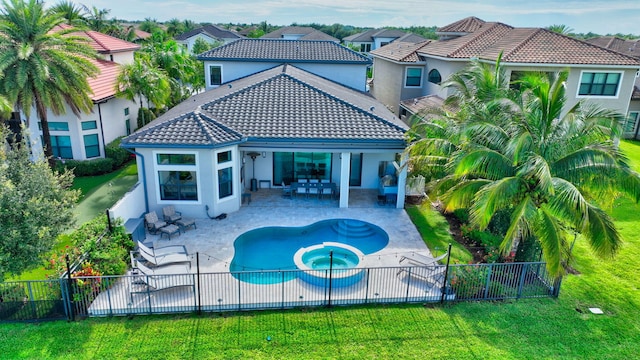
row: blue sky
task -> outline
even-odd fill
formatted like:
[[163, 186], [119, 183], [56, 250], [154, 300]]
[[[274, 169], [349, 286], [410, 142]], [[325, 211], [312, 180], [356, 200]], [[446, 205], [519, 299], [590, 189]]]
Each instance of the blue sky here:
[[[492, 0], [488, 1], [476, 0], [265, 0], [229, 0], [225, 1], [181, 0], [134, 1], [130, 0], [79, 0], [75, 2], [112, 10], [110, 16], [131, 20], [150, 18], [165, 21], [175, 17], [182, 20], [189, 19], [198, 22], [227, 23], [258, 23], [264, 20], [273, 25], [283, 25], [311, 23], [331, 24], [336, 23], [366, 27], [422, 25], [420, 26], [442, 26], [469, 16], [475, 16], [487, 21], [499, 21], [516, 27], [544, 27], [555, 24], [564, 24], [578, 32], [640, 34], [640, 0]], [[56, 1], [46, 2], [52, 6]]]

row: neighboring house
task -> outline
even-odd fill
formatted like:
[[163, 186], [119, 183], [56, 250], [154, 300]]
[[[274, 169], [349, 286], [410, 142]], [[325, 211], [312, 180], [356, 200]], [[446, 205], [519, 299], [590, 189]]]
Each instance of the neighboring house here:
[[198, 59], [204, 61], [205, 69], [206, 89], [208, 90], [249, 75], [286, 63], [292, 64], [302, 69], [360, 91], [366, 91], [366, 68], [371, 65], [371, 61], [367, 57], [331, 41], [290, 40], [286, 41], [266, 39], [241, 39], [214, 49], [199, 55]]
[[391, 29], [372, 29], [343, 38], [343, 43], [347, 46], [352, 46], [360, 49], [360, 52], [365, 53], [378, 49], [392, 42], [397, 41], [412, 43], [418, 43], [427, 40], [420, 36], [399, 30]]
[[[139, 172], [144, 182], [146, 209], [159, 211], [163, 206], [173, 205], [186, 216], [197, 217], [211, 216], [240, 210], [243, 195], [250, 187], [251, 179], [276, 187], [304, 178], [326, 179], [338, 186], [340, 207], [348, 207], [351, 188], [376, 189], [381, 185], [381, 177], [390, 169], [395, 174], [393, 163], [404, 150], [406, 125], [368, 94], [349, 88], [290, 64], [284, 63], [229, 82], [188, 99], [124, 140], [121, 145], [136, 152]], [[402, 167], [397, 178], [397, 208], [403, 208], [406, 167]]]
[[325, 33], [311, 27], [287, 26], [266, 34], [260, 37], [262, 39], [296, 40], [317, 40], [332, 41], [336, 43], [340, 43], [340, 40]]
[[181, 34], [176, 36], [175, 37], [176, 42], [187, 48], [188, 52], [192, 52], [194, 44], [198, 38], [202, 39], [211, 44], [219, 43], [226, 44], [245, 37], [235, 32], [230, 31], [215, 25], [208, 24], [204, 26]]
[[135, 37], [133, 40], [134, 42], [139, 43], [144, 41], [152, 37], [152, 34], [148, 32], [138, 29], [134, 29]]
[[[606, 37], [599, 37], [586, 40], [588, 42], [635, 58], [640, 60], [640, 39], [629, 40], [608, 36]], [[629, 106], [627, 120], [624, 125], [626, 136], [639, 139], [640, 131], [640, 75], [636, 74], [635, 88], [634, 89]]]
[[626, 114], [633, 91], [636, 74], [640, 68], [640, 61], [629, 56], [540, 28], [517, 28], [497, 22], [484, 22], [476, 18], [468, 18], [439, 29], [440, 41], [428, 41], [418, 44], [395, 42], [371, 53], [374, 59], [374, 69], [371, 93], [394, 113], [402, 117], [412, 115], [408, 108], [399, 106], [402, 101], [429, 95], [435, 95], [443, 99], [450, 95], [449, 90], [442, 87], [441, 82], [468, 65], [472, 58], [494, 64], [502, 51], [502, 63], [512, 80], [524, 73], [534, 71], [552, 72], [568, 70], [567, 91], [567, 110], [583, 98], [605, 107]]
[[[130, 134], [137, 128], [137, 114], [139, 106], [135, 102], [115, 97], [116, 80], [120, 69], [120, 64], [128, 64], [133, 62], [134, 52], [141, 47], [136, 44], [128, 42], [94, 31], [78, 31], [72, 35], [86, 37], [91, 45], [97, 52], [100, 58], [91, 60], [99, 70], [99, 74], [93, 78], [87, 79], [92, 92], [91, 97], [94, 105], [91, 113], [77, 116], [67, 107], [66, 113], [62, 115], [55, 115], [48, 110], [48, 120], [51, 136], [54, 156], [63, 159], [85, 160], [93, 158], [104, 157], [104, 146], [119, 137]], [[30, 133], [37, 136], [32, 136], [34, 152], [37, 156], [37, 150], [42, 149], [41, 126], [34, 109], [29, 120], [21, 113], [22, 118], [27, 121]], [[67, 29], [69, 25], [64, 25], [59, 28]]]

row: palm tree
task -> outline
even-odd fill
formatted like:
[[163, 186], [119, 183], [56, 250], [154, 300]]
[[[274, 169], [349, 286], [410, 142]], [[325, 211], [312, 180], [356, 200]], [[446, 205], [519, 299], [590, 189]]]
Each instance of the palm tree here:
[[81, 5], [77, 5], [70, 1], [62, 0], [49, 9], [55, 13], [56, 13], [64, 18], [66, 23], [77, 27], [81, 27], [86, 26], [87, 20], [84, 13], [87, 9]]
[[595, 253], [604, 258], [613, 256], [620, 246], [621, 240], [612, 220], [599, 206], [622, 194], [632, 197], [636, 202], [640, 200], [640, 176], [629, 169], [624, 157], [611, 140], [620, 133], [620, 114], [582, 102], [569, 109], [565, 109], [565, 92], [566, 72], [551, 74], [532, 74], [521, 78], [519, 90], [510, 89], [499, 59], [495, 68], [476, 61], [444, 85], [454, 89], [456, 95], [450, 99], [449, 107], [457, 110], [419, 119], [411, 133], [416, 140], [409, 151], [425, 164], [430, 164], [444, 173], [436, 184], [446, 212], [465, 207], [470, 210], [470, 223], [484, 230], [497, 212], [506, 210], [510, 215], [510, 224], [500, 246], [504, 254], [512, 251], [521, 240], [534, 237], [541, 247], [548, 271], [555, 275], [561, 275], [569, 255], [570, 241], [579, 234], [586, 239]]
[[182, 22], [178, 19], [177, 18], [173, 18], [164, 24], [167, 26], [167, 32], [170, 37], [175, 37], [175, 36], [184, 32], [184, 26]]
[[36, 0], [23, 1], [19, 0], [3, 0], [4, 8], [0, 14], [0, 72], [3, 76], [0, 92], [6, 95], [11, 102], [24, 112], [28, 119], [33, 107], [41, 123], [45, 155], [49, 160], [50, 165], [54, 165], [47, 115], [48, 109], [57, 115], [67, 112], [67, 107], [78, 116], [82, 112], [90, 112], [93, 107], [87, 78], [97, 75], [98, 70], [89, 59], [96, 56], [95, 51], [87, 44], [86, 39], [68, 35], [64, 32], [53, 32], [54, 27], [63, 22], [63, 18], [44, 10], [43, 3]]
[[183, 28], [183, 32], [187, 32], [193, 30], [194, 30], [200, 27], [200, 25], [196, 23], [191, 20], [185, 19], [182, 23]]
[[130, 64], [122, 65], [117, 80], [116, 88], [118, 97], [122, 97], [134, 102], [137, 95], [142, 109], [143, 105], [143, 98], [146, 98], [148, 108], [151, 101], [157, 108], [162, 108], [167, 103], [171, 91], [169, 78], [163, 70], [156, 67], [152, 64], [148, 56], [142, 54], [136, 56], [134, 62]]
[[111, 11], [108, 9], [100, 9], [95, 6], [89, 9], [86, 5], [81, 5], [86, 13], [86, 21], [89, 28], [95, 31], [101, 32], [105, 32], [110, 26], [107, 17]]
[[553, 32], [560, 34], [569, 36], [575, 30], [564, 24], [553, 24], [555, 25], [548, 26], [547, 29]]

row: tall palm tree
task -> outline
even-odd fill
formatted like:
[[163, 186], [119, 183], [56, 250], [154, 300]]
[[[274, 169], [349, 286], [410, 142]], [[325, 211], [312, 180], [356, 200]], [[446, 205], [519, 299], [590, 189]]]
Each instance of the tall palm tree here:
[[548, 26], [547, 29], [556, 33], [569, 36], [575, 30], [564, 24], [553, 24], [555, 25]]
[[85, 16], [88, 27], [93, 30], [100, 32], [104, 32], [110, 27], [109, 22], [107, 18], [111, 10], [104, 8], [100, 9], [95, 6], [89, 8], [83, 4], [82, 6], [87, 15]]
[[[612, 139], [620, 133], [620, 114], [582, 102], [569, 109], [565, 108], [565, 92], [566, 72], [554, 74], [532, 74], [521, 78], [519, 90], [511, 90], [499, 61], [493, 71], [487, 64], [475, 62], [447, 83], [456, 92], [451, 105], [458, 111], [419, 121], [412, 133], [418, 140], [410, 148], [411, 154], [419, 154], [424, 162], [444, 169], [438, 187], [446, 212], [465, 207], [470, 210], [470, 222], [482, 230], [499, 210], [511, 213], [510, 222], [500, 248], [505, 253], [511, 252], [520, 240], [533, 237], [539, 242], [549, 273], [560, 276], [569, 254], [569, 242], [578, 234], [588, 241], [593, 251], [602, 258], [613, 257], [622, 242], [610, 216], [600, 207], [622, 194], [632, 197], [636, 202], [640, 200], [640, 176], [629, 168]], [[420, 128], [433, 129], [440, 125], [440, 132], [426, 132]]]
[[175, 36], [184, 32], [184, 26], [182, 22], [178, 19], [177, 18], [173, 18], [166, 22], [165, 24], [167, 28], [166, 30], [169, 36], [171, 37], [175, 37]]
[[87, 20], [85, 16], [85, 12], [86, 8], [81, 5], [77, 5], [71, 1], [61, 0], [57, 4], [50, 8], [50, 11], [56, 13], [64, 18], [66, 23], [77, 27], [81, 27], [86, 26]]
[[0, 74], [3, 74], [0, 92], [6, 94], [9, 100], [25, 113], [28, 119], [33, 107], [41, 123], [45, 155], [53, 167], [54, 162], [47, 116], [49, 110], [58, 115], [66, 112], [68, 106], [78, 117], [81, 112], [91, 112], [93, 105], [90, 95], [91, 90], [86, 79], [97, 75], [98, 70], [89, 59], [96, 56], [95, 52], [87, 43], [86, 39], [68, 35], [64, 32], [52, 31], [55, 26], [63, 22], [63, 18], [44, 10], [43, 3], [35, 0], [4, 0], [0, 18]]
[[150, 102], [154, 104], [157, 108], [162, 108], [168, 102], [171, 90], [169, 78], [164, 70], [155, 67], [151, 62], [148, 56], [144, 54], [137, 55], [133, 63], [122, 65], [117, 80], [116, 88], [117, 92], [117, 96], [133, 101], [138, 97], [141, 109], [143, 106], [143, 98], [146, 98], [148, 107]]

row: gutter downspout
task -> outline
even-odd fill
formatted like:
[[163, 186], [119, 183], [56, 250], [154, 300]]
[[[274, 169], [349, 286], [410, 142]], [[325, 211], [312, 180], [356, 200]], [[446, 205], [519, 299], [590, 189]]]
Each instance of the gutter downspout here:
[[127, 151], [141, 158], [142, 181], [144, 192], [145, 209], [145, 213], [150, 211], [149, 210], [149, 205], [147, 187], [146, 175], [145, 162], [144, 156], [142, 154], [135, 151], [131, 150], [128, 148], [123, 148]]
[[100, 129], [102, 140], [102, 148], [103, 156], [106, 157], [106, 146], [104, 134], [103, 119], [102, 120], [101, 108], [100, 106], [101, 102], [99, 102], [98, 104], [97, 102], [99, 118], [100, 122]]

